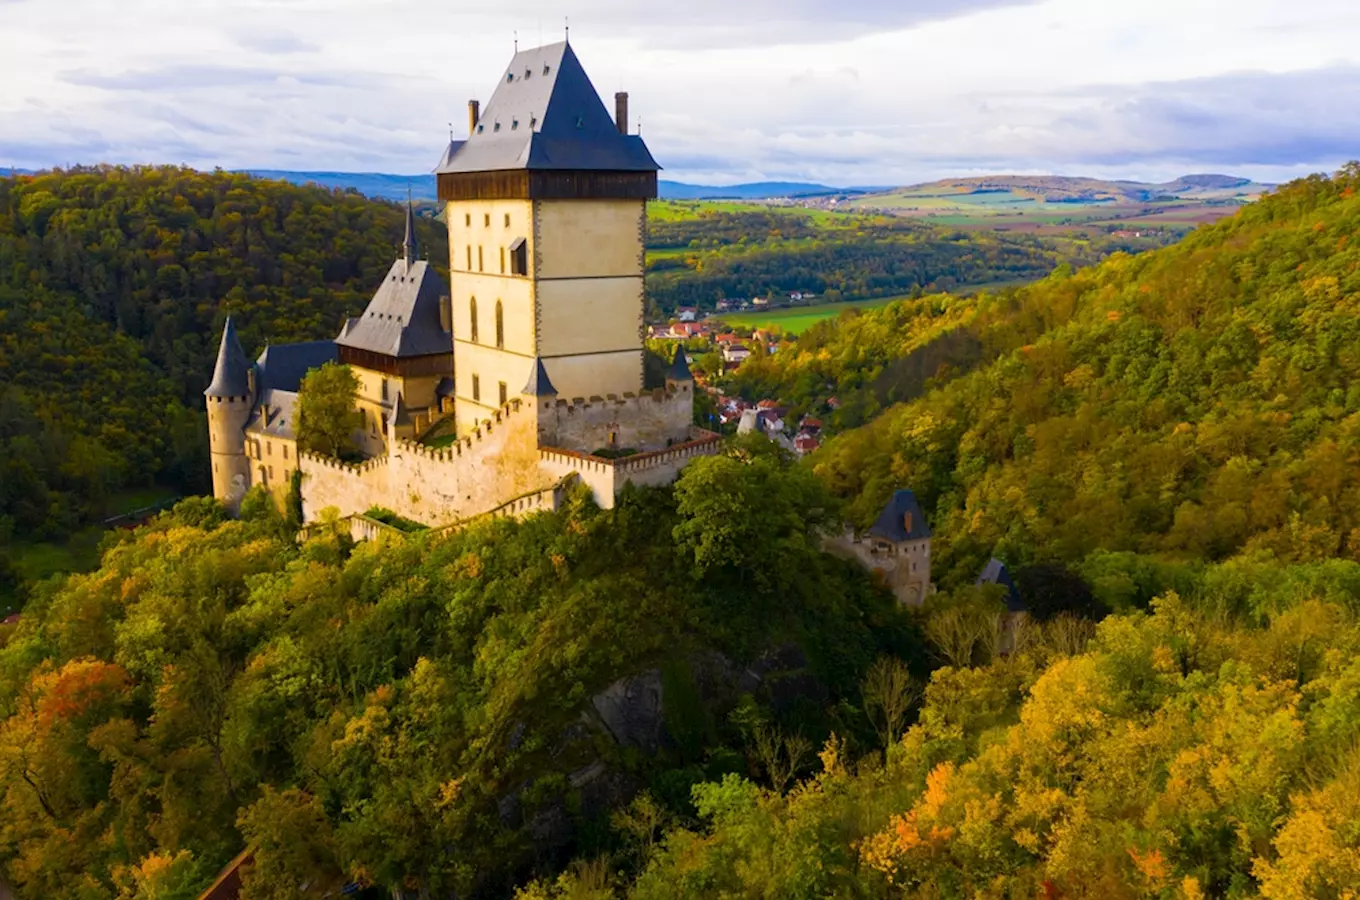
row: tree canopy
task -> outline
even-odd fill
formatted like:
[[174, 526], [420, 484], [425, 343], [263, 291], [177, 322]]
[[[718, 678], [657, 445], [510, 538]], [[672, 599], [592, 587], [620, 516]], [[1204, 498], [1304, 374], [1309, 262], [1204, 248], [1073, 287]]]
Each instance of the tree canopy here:
[[[210, 490], [206, 423], [202, 402], [225, 317], [233, 316], [248, 351], [279, 342], [333, 338], [345, 317], [360, 312], [398, 252], [405, 222], [400, 206], [345, 193], [221, 172], [204, 173], [182, 168], [100, 166], [0, 178], [0, 516], [29, 538], [58, 538], [84, 523], [107, 515], [120, 489], [159, 481], [191, 494]], [[422, 246], [439, 247], [444, 239], [439, 225], [425, 216], [417, 219]]]
[[328, 363], [309, 372], [302, 379], [297, 402], [297, 430], [299, 447], [336, 458], [352, 454], [355, 449], [354, 434], [362, 425], [362, 415], [357, 408], [359, 380], [348, 366], [335, 363]]

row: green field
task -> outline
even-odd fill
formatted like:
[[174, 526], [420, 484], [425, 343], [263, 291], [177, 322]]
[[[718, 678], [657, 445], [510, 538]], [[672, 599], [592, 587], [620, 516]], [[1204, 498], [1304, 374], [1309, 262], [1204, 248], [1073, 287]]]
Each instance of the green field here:
[[799, 334], [818, 322], [837, 316], [842, 312], [854, 309], [867, 309], [881, 307], [904, 297], [891, 297], [868, 300], [821, 304], [803, 307], [723, 314], [719, 318], [729, 326], [775, 329], [791, 334]]
[[[715, 317], [731, 327], [742, 327], [772, 329], [795, 335], [800, 334], [818, 322], [835, 317], [848, 310], [878, 308], [898, 300], [907, 299], [904, 295], [885, 298], [820, 304], [808, 306], [721, 314]], [[1030, 278], [971, 285], [957, 289], [953, 293], [960, 296], [999, 290], [1031, 283]]]
[[[659, 200], [650, 202], [647, 207], [647, 215], [651, 221], [684, 221], [700, 219], [706, 213], [775, 213], [805, 219], [816, 225], [835, 227], [848, 227], [852, 222], [851, 211], [841, 212], [812, 208], [794, 207], [735, 201], [677, 200]], [[852, 211], [858, 215], [863, 215], [863, 211]]]

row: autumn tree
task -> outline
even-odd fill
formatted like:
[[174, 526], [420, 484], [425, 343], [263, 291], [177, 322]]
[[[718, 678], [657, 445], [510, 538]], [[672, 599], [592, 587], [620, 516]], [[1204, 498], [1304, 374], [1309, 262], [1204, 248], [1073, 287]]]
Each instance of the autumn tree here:
[[362, 415], [357, 408], [359, 384], [358, 378], [348, 366], [332, 363], [328, 363], [309, 372], [302, 380], [297, 403], [297, 432], [300, 445], [312, 451], [339, 458], [355, 453], [354, 433], [362, 426]]

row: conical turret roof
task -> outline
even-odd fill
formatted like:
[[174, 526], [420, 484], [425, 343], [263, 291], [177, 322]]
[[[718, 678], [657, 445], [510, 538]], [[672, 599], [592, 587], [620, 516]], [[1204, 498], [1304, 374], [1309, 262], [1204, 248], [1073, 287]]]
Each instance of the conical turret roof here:
[[530, 377], [522, 392], [525, 395], [538, 397], [547, 396], [556, 396], [557, 392], [551, 381], [541, 358], [536, 357]]
[[684, 346], [678, 346], [672, 363], [667, 373], [667, 378], [670, 380], [681, 381], [693, 379], [691, 371], [688, 365], [687, 356]]
[[224, 327], [212, 381], [204, 393], [208, 398], [246, 397], [250, 392], [250, 364], [240, 344], [232, 318], [228, 317]]

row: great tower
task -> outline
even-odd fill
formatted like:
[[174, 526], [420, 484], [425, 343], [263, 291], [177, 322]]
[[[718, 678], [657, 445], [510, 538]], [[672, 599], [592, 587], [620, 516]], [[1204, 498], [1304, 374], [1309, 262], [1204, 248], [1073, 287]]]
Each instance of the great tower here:
[[516, 53], [484, 110], [469, 103], [469, 138], [451, 142], [437, 171], [439, 198], [445, 205], [449, 239], [458, 434], [467, 434], [524, 389], [541, 362], [559, 398], [591, 400], [641, 393], [643, 386], [643, 286], [646, 201], [656, 198], [658, 166], [639, 135], [629, 134], [626, 95], [616, 95], [616, 115], [611, 118], [569, 44], [564, 42]]

